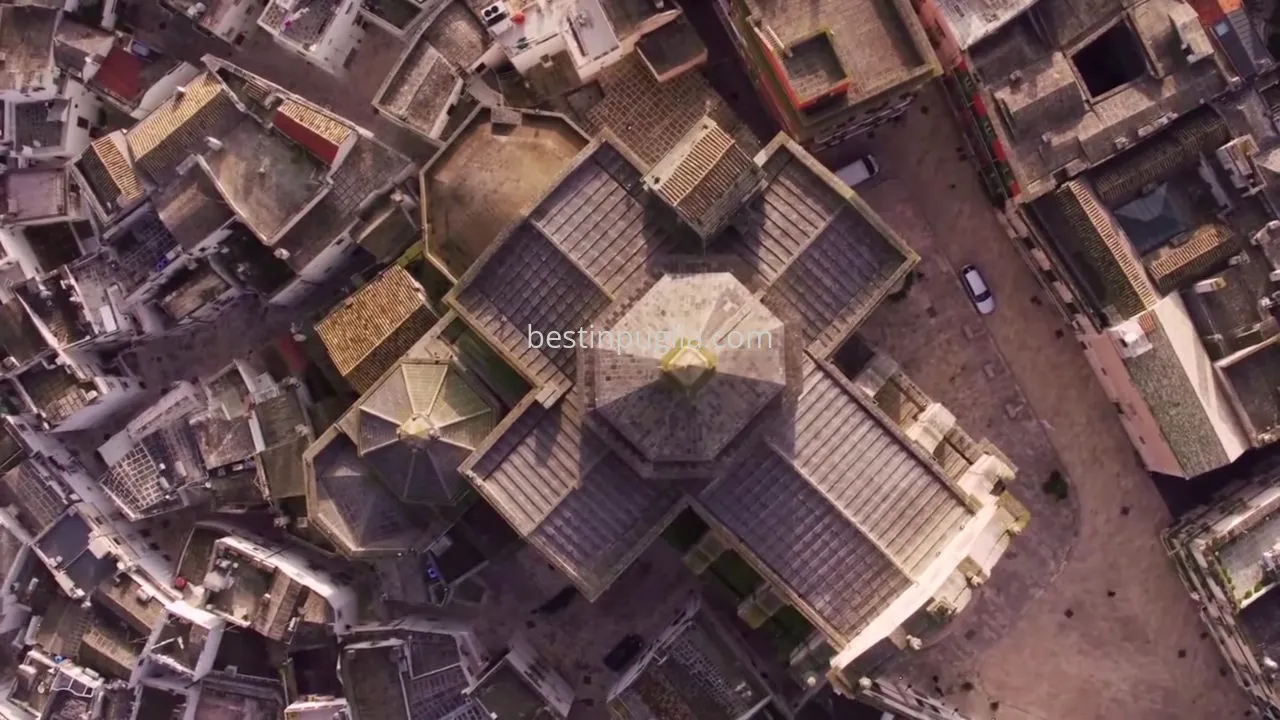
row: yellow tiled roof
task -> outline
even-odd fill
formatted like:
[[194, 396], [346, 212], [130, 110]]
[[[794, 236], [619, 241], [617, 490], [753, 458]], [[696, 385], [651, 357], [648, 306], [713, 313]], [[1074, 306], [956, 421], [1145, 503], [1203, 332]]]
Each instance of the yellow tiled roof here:
[[1150, 268], [1152, 275], [1159, 280], [1181, 269], [1197, 259], [1225, 244], [1231, 237], [1230, 231], [1225, 227], [1214, 224], [1208, 224], [1197, 228], [1183, 244], [1152, 262]]
[[135, 160], [140, 160], [155, 149], [174, 132], [190, 120], [202, 109], [219, 96], [223, 89], [222, 83], [210, 73], [206, 72], [195, 78], [181, 95], [176, 95], [139, 122], [127, 133], [126, 138]]
[[346, 141], [353, 131], [349, 125], [341, 122], [332, 116], [297, 100], [289, 99], [280, 105], [277, 112], [287, 117], [335, 145], [340, 146]]
[[123, 205], [139, 198], [144, 194], [143, 188], [133, 167], [117, 145], [111, 136], [107, 136], [94, 141], [91, 147], [106, 169], [112, 181], [120, 192], [119, 204]]
[[354, 293], [316, 325], [316, 332], [328, 351], [337, 370], [345, 376], [417, 311], [425, 307], [422, 288], [407, 271], [398, 266], [394, 266]]

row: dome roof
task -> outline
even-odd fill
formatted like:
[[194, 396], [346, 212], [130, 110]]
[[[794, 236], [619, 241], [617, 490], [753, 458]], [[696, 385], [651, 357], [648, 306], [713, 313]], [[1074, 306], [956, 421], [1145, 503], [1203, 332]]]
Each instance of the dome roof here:
[[405, 360], [365, 394], [357, 408], [343, 419], [342, 428], [355, 441], [359, 457], [377, 472], [390, 489], [406, 501], [448, 505], [459, 496], [468, 484], [456, 469], [495, 426], [496, 412], [458, 371], [449, 364], [429, 361]]
[[589, 372], [593, 393], [590, 404], [652, 463], [713, 462], [763, 407], [780, 394], [786, 384], [784, 325], [728, 272], [664, 276], [594, 343]]

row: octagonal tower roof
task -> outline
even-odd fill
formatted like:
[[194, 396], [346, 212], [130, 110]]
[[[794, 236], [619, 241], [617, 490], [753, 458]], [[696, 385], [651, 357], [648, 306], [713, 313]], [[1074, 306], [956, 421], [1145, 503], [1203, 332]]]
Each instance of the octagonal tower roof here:
[[609, 329], [593, 334], [588, 361], [589, 406], [612, 426], [651, 463], [713, 463], [759, 411], [783, 391], [786, 381], [784, 324], [757, 300], [751, 292], [729, 273], [666, 274]]

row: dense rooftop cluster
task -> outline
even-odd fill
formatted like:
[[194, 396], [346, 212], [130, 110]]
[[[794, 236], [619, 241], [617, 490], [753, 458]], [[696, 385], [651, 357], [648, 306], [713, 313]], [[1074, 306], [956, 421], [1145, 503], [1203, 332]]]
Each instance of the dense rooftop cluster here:
[[[936, 701], [885, 680], [900, 656], [948, 630], [1029, 522], [1010, 457], [967, 429], [859, 333], [889, 297], [905, 295], [919, 257], [900, 235], [814, 156], [901, 116], [936, 77], [1009, 231], [1066, 317], [1148, 471], [1181, 478], [1199, 477], [1280, 441], [1280, 130], [1280, 77], [1252, 8], [1223, 0], [925, 0], [921, 2], [715, 0], [715, 13], [741, 63], [783, 134], [761, 138], [699, 70], [713, 54], [678, 3], [647, 0], [274, 0], [263, 7], [223, 0], [163, 0], [183, 25], [230, 49], [256, 34], [342, 84], [370, 36], [395, 41], [360, 122], [218, 53], [151, 44], [146, 32], [72, 6], [1, 3], [0, 350], [0, 634], [6, 638], [0, 715], [32, 718], [552, 719], [598, 716], [664, 720], [794, 717], [811, 699], [838, 692], [914, 718], [958, 718]], [[1277, 474], [1270, 465], [1165, 533], [1165, 542], [1235, 674], [1263, 712], [1277, 714]]]

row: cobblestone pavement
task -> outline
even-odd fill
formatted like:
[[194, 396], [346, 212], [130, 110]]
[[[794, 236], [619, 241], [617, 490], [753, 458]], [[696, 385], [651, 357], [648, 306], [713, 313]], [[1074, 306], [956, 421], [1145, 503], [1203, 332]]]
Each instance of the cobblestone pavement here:
[[915, 270], [915, 279], [905, 299], [887, 301], [873, 313], [861, 334], [876, 347], [898, 360], [911, 378], [955, 413], [959, 424], [976, 438], [988, 438], [1006, 453], [1018, 468], [1018, 479], [1010, 489], [1033, 514], [1027, 531], [1019, 536], [972, 607], [946, 629], [946, 638], [959, 633], [965, 640], [954, 647], [970, 658], [999, 641], [1031, 601], [1046, 589], [1063, 566], [1077, 539], [1079, 515], [1074, 497], [1064, 502], [1042, 492], [1039, 485], [1062, 465], [1042, 425], [1027, 404], [1024, 394], [938, 247], [938, 238], [916, 208], [918, 200], [901, 179], [888, 179], [865, 191], [864, 196], [923, 259]]
[[[957, 305], [968, 305], [952, 270], [970, 262], [980, 267], [997, 300], [997, 311], [983, 322], [1057, 452], [1079, 508], [1079, 536], [1066, 564], [1046, 591], [1033, 599], [1011, 589], [1054, 573], [1029, 566], [1026, 554], [1048, 558], [1048, 550], [1018, 538], [992, 580], [955, 632], [921, 653], [904, 669], [904, 681], [937, 692], [974, 718], [1153, 720], [1246, 717], [1245, 695], [1218, 671], [1224, 666], [1159, 543], [1158, 532], [1170, 522], [1168, 512], [1123, 434], [1114, 410], [1097, 385], [1076, 342], [1001, 229], [962, 150], [962, 142], [936, 88], [923, 94], [902, 122], [882, 128], [856, 146], [840, 149], [845, 158], [826, 158], [833, 164], [869, 150], [877, 155], [884, 172], [862, 192], [869, 202], [902, 228], [907, 240], [922, 253], [924, 278], [901, 307], [886, 307], [872, 324], [902, 320], [927, 329], [892, 346], [923, 388], [950, 406], [975, 435], [986, 433], [1024, 467], [1014, 491], [1033, 509], [1032, 529], [1045, 520], [1040, 486], [1041, 438], [1025, 419], [1012, 422], [992, 415], [1004, 402], [1005, 381], [985, 379], [988, 351], [955, 349], [964, 328], [980, 320], [968, 310], [968, 320], [947, 319]], [[922, 308], [926, 318], [910, 318]], [[925, 361], [938, 367], [912, 367]], [[928, 318], [929, 304], [939, 317]]]

